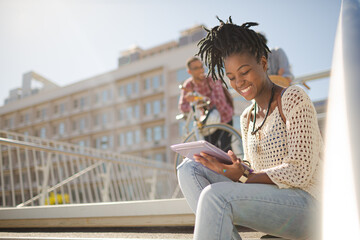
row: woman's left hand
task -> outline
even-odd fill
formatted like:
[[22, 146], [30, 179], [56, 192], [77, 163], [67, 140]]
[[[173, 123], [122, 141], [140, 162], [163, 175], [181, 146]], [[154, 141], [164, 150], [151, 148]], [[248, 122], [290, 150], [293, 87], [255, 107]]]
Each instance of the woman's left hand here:
[[225, 176], [234, 181], [237, 182], [239, 178], [243, 175], [244, 171], [244, 167], [241, 162], [231, 150], [229, 150], [227, 154], [228, 154], [232, 161], [232, 164], [228, 165], [229, 164], [224, 164], [220, 162], [214, 157], [210, 155], [203, 152], [200, 153], [200, 155], [194, 155], [194, 157], [195, 161], [200, 163], [206, 167]]

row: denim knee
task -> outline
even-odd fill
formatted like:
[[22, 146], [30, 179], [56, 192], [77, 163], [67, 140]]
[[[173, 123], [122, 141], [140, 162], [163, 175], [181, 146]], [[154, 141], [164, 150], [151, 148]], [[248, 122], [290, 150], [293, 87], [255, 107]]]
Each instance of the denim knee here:
[[216, 184], [212, 184], [205, 187], [201, 193], [199, 200], [204, 207], [210, 207], [210, 206], [214, 207], [218, 207], [223, 208], [226, 203], [225, 197], [224, 199], [222, 196], [221, 191], [218, 191], [217, 184], [215, 183]]
[[187, 159], [184, 159], [182, 163], [177, 166], [177, 172], [178, 176], [182, 176], [185, 175], [185, 176], [191, 173], [191, 172], [195, 167], [197, 163], [194, 161], [190, 159], [186, 158]]

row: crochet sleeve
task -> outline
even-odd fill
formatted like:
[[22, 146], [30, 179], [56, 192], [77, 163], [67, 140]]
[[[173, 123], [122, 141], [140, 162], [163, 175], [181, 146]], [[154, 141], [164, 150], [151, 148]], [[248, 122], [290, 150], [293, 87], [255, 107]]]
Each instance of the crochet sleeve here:
[[299, 87], [290, 87], [284, 94], [282, 98], [282, 106], [283, 112], [286, 118], [286, 127], [287, 137], [288, 155], [283, 158], [283, 163], [275, 167], [263, 170], [279, 188], [284, 188], [297, 187], [299, 188], [307, 186], [311, 180], [316, 169], [320, 158], [319, 154], [321, 147], [321, 137], [317, 120], [316, 111], [310, 99], [304, 91], [304, 90]]

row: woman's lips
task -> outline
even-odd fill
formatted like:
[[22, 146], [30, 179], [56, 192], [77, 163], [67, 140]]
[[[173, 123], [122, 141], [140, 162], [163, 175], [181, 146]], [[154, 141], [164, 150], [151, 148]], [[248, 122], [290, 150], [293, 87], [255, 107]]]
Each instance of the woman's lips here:
[[246, 96], [244, 95], [248, 95], [249, 91], [251, 88], [251, 86], [246, 87], [248, 88], [244, 88], [240, 90], [241, 95]]
[[245, 93], [249, 91], [251, 87], [252, 86], [250, 86], [246, 88], [241, 90], [242, 93]]

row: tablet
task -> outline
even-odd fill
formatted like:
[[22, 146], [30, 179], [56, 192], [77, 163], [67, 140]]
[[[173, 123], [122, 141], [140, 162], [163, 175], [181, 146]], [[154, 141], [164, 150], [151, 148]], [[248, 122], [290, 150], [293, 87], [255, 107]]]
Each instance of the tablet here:
[[172, 150], [187, 158], [194, 160], [193, 154], [200, 154], [200, 152], [203, 152], [215, 157], [221, 162], [227, 164], [231, 164], [232, 162], [231, 158], [227, 155], [227, 153], [210, 143], [204, 140], [199, 140], [201, 141], [198, 141], [183, 143], [172, 145], [170, 147]]

